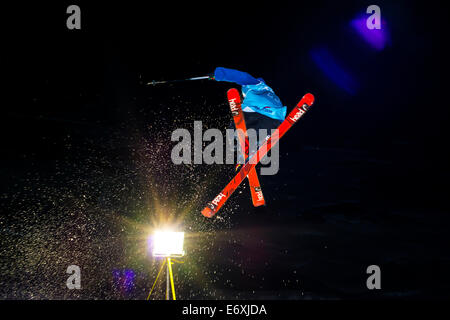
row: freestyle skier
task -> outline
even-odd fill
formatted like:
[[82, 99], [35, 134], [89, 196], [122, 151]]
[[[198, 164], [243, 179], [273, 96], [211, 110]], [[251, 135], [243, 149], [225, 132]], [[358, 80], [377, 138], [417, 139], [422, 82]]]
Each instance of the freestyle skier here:
[[[286, 117], [287, 110], [278, 97], [262, 78], [255, 78], [248, 73], [228, 68], [217, 67], [212, 75], [181, 80], [169, 81], [154, 81], [147, 84], [152, 85], [166, 83], [206, 79], [236, 83], [242, 87], [243, 102], [237, 89], [230, 89], [227, 94], [236, 129], [244, 132], [245, 136], [239, 135], [239, 143], [245, 156], [246, 162], [235, 176], [228, 184], [201, 212], [206, 217], [211, 218], [217, 213], [244, 179], [248, 178], [254, 207], [265, 204], [256, 172], [255, 167], [261, 160], [279, 140], [313, 105], [315, 98], [311, 93], [306, 94]], [[247, 127], [255, 129], [278, 129], [270, 136], [258, 136], [259, 150], [249, 150], [249, 144], [247, 134]], [[245, 113], [245, 121], [242, 113]]]

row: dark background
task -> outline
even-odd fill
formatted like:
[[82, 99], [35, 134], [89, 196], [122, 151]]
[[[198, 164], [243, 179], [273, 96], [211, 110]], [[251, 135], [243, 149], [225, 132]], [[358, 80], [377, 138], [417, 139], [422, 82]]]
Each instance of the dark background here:
[[[95, 3], [82, 1], [56, 3], [22, 4], [3, 10], [7, 23], [4, 61], [12, 74], [8, 77], [7, 98], [1, 107], [2, 131], [2, 188], [0, 297], [8, 299], [121, 299], [145, 299], [159, 264], [148, 255], [144, 238], [156, 216], [175, 219], [187, 233], [185, 265], [175, 265], [178, 293], [181, 299], [232, 299], [448, 298], [450, 260], [447, 233], [449, 228], [447, 130], [449, 115], [446, 101], [448, 54], [445, 45], [449, 25], [441, 3], [416, 1], [377, 1], [390, 34], [390, 43], [380, 52], [367, 45], [348, 23], [373, 3], [364, 1], [226, 2], [185, 3]], [[225, 129], [231, 122], [225, 94], [232, 84], [203, 81], [156, 87], [145, 86], [146, 81], [184, 78], [209, 74], [218, 66], [239, 69], [266, 80], [289, 109], [308, 91], [316, 96], [315, 108], [281, 141], [281, 169], [277, 175], [260, 177], [267, 204], [265, 208], [252, 208], [246, 182], [212, 222], [199, 215], [205, 203], [212, 199], [233, 175], [233, 166], [174, 166], [170, 159], [170, 133], [176, 128], [192, 128], [193, 120], [202, 120], [204, 127]], [[318, 68], [309, 54], [315, 48], [326, 48], [356, 80], [357, 89], [353, 94], [341, 89]], [[70, 263], [82, 266], [83, 289], [75, 292], [65, 289], [65, 270]], [[382, 271], [382, 290], [375, 292], [366, 289], [367, 265], [379, 265]], [[81, 6], [82, 30], [66, 29], [66, 7], [72, 3]]]

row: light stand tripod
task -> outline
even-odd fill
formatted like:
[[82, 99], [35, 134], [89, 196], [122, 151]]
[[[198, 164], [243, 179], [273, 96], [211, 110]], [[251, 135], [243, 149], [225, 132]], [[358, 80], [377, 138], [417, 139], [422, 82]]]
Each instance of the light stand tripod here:
[[155, 281], [148, 295], [147, 300], [149, 300], [152, 292], [163, 269], [165, 264], [167, 264], [166, 277], [166, 300], [170, 300], [170, 288], [172, 292], [172, 296], [173, 300], [176, 300], [173, 272], [172, 269], [172, 258], [177, 257], [182, 257], [185, 253], [183, 249], [184, 236], [184, 232], [178, 232], [159, 230], [161, 231], [156, 231], [154, 235], [150, 238], [153, 242], [152, 255], [155, 257], [163, 257], [164, 259], [162, 263]]
[[159, 270], [158, 274], [152, 287], [147, 298], [148, 301], [152, 292], [165, 265], [167, 264], [166, 273], [166, 300], [170, 300], [170, 291], [172, 291], [172, 296], [173, 300], [176, 300], [175, 288], [174, 284], [174, 280], [172, 266], [173, 263], [171, 257], [166, 257], [163, 261]]

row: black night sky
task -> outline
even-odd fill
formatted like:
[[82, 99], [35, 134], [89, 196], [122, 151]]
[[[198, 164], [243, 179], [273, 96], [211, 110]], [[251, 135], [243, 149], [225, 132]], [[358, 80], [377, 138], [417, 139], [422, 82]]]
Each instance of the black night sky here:
[[[378, 1], [387, 38], [383, 48], [372, 48], [350, 23], [365, 12], [371, 1], [214, 2], [135, 2], [102, 3], [62, 1], [53, 3], [20, 4], [2, 11], [7, 18], [6, 62], [12, 73], [6, 95], [13, 98], [1, 105], [2, 130], [0, 244], [0, 299], [145, 299], [161, 262], [149, 256], [145, 236], [163, 220], [175, 222], [186, 232], [186, 256], [183, 264], [174, 264], [179, 299], [310, 299], [447, 298], [450, 287], [449, 212], [448, 102], [448, 54], [446, 48], [448, 20], [440, 2], [406, 1]], [[267, 206], [253, 209], [246, 181], [218, 214], [219, 218], [208, 220], [199, 213], [234, 175], [234, 165], [174, 165], [170, 159], [172, 131], [177, 128], [192, 129], [194, 120], [203, 120], [203, 128], [227, 129], [231, 120], [225, 92], [236, 85], [208, 80], [149, 87], [147, 81], [179, 79], [210, 74], [218, 66], [241, 70], [265, 79], [290, 110], [307, 91], [317, 96], [314, 108], [280, 141], [280, 172], [275, 176], [260, 176]], [[82, 290], [69, 291], [65, 286], [67, 265], [80, 265], [83, 277]], [[382, 290], [371, 291], [366, 288], [366, 267], [378, 264], [382, 273]], [[77, 3], [81, 9], [81, 30], [66, 29], [66, 7]], [[162, 283], [153, 298], [163, 299]]]

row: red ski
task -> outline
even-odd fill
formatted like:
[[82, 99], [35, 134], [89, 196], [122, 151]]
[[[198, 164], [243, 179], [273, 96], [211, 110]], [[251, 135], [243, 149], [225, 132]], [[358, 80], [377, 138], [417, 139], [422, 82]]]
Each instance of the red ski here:
[[[231, 111], [235, 125], [237, 131], [242, 153], [247, 161], [248, 155], [248, 141], [247, 132], [244, 115], [242, 110], [241, 103], [241, 98], [238, 90], [233, 88], [233, 89], [228, 90], [227, 95]], [[249, 183], [251, 194], [252, 202], [255, 207], [257, 207], [265, 204], [265, 202], [256, 170], [254, 166], [249, 172], [248, 176], [247, 176]]]
[[219, 195], [202, 210], [202, 214], [206, 217], [211, 218], [218, 212], [232, 194], [247, 176], [249, 173], [279, 140], [292, 126], [295, 123], [308, 111], [314, 102], [314, 96], [308, 92], [300, 101], [287, 117], [280, 125], [277, 130], [273, 135], [268, 137], [266, 141], [258, 150], [247, 162], [230, 182], [222, 191]]

